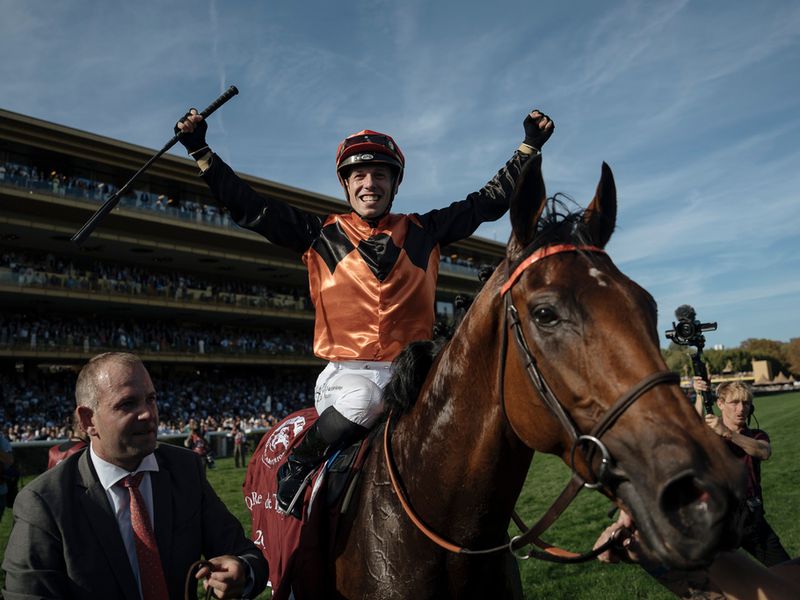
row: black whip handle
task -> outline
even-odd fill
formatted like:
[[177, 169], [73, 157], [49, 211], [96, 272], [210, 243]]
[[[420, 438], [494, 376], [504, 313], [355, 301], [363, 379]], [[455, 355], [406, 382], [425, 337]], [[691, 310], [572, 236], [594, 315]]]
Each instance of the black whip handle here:
[[204, 119], [208, 117], [219, 108], [234, 96], [239, 93], [237, 88], [232, 85], [206, 108], [199, 113]]

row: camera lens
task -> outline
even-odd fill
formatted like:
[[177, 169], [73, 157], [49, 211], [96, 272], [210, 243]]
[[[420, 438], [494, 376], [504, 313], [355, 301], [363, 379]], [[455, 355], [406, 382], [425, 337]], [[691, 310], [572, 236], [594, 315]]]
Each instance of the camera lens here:
[[677, 336], [683, 339], [689, 339], [693, 337], [695, 330], [694, 323], [686, 321], [681, 321], [676, 325], [675, 329]]

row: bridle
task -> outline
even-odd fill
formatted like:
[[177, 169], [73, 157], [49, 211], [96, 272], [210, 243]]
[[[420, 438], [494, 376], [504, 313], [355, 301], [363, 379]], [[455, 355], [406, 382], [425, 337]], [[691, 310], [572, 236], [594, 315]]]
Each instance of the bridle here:
[[[518, 312], [512, 300], [510, 291], [519, 280], [523, 272], [538, 261], [556, 254], [568, 252], [589, 252], [606, 254], [602, 248], [590, 245], [558, 244], [540, 248], [523, 260], [513, 273], [508, 274], [499, 294], [504, 298], [504, 323], [499, 375], [500, 405], [504, 417], [513, 431], [513, 425], [507, 415], [504, 389], [505, 367], [508, 350], [508, 331], [511, 329], [528, 377], [539, 396], [567, 433], [571, 443], [570, 458], [571, 478], [567, 485], [545, 514], [528, 529], [514, 511], [512, 518], [523, 533], [512, 538], [508, 543], [485, 549], [473, 550], [459, 546], [441, 537], [427, 526], [414, 511], [401, 485], [391, 449], [392, 413], [388, 416], [384, 432], [384, 456], [392, 487], [407, 515], [421, 532], [439, 546], [451, 552], [468, 555], [483, 555], [508, 550], [518, 558], [525, 559], [532, 557], [555, 562], [581, 562], [590, 560], [621, 541], [621, 537], [629, 534], [622, 528], [604, 544], [591, 551], [580, 554], [561, 549], [540, 540], [539, 536], [551, 526], [583, 488], [606, 490], [611, 479], [625, 479], [623, 472], [615, 467], [613, 458], [601, 438], [636, 400], [657, 385], [679, 383], [679, 376], [671, 371], [659, 371], [645, 377], [619, 398], [587, 434], [582, 434], [565, 410], [543, 376], [526, 340]], [[590, 470], [590, 481], [580, 475], [575, 466], [575, 458], [578, 448], [588, 446], [584, 461]], [[592, 458], [595, 451], [601, 453], [599, 473], [591, 473]], [[544, 551], [531, 549], [526, 553], [520, 553], [520, 549], [533, 543]]]

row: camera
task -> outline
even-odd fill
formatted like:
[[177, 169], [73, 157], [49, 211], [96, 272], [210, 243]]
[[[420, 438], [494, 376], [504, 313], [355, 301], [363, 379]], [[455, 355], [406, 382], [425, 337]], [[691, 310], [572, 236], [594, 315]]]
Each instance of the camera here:
[[[696, 313], [693, 307], [689, 305], [681, 305], [674, 311], [677, 322], [673, 322], [673, 329], [665, 331], [666, 337], [678, 345], [695, 347], [697, 351], [691, 357], [694, 374], [709, 382], [707, 369], [702, 360], [702, 353], [705, 342], [703, 332], [717, 330], [717, 322], [703, 323], [696, 318]], [[710, 389], [702, 392], [703, 403], [707, 414], [713, 414], [714, 399]]]
[[704, 339], [703, 332], [717, 330], [717, 322], [702, 323], [696, 318], [696, 314], [694, 308], [688, 305], [682, 305], [674, 312], [678, 322], [673, 322], [673, 329], [665, 331], [666, 337], [677, 344], [687, 346], [696, 346], [701, 349], [704, 344]]

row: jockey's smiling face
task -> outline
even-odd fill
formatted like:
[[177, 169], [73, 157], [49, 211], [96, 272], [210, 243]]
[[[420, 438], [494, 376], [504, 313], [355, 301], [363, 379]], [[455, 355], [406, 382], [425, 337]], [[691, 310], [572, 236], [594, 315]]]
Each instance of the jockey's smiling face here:
[[349, 201], [352, 208], [361, 218], [372, 219], [380, 217], [386, 212], [392, 199], [393, 177], [392, 169], [385, 165], [379, 164], [375, 165], [363, 165], [354, 167], [347, 176], [346, 180]]

